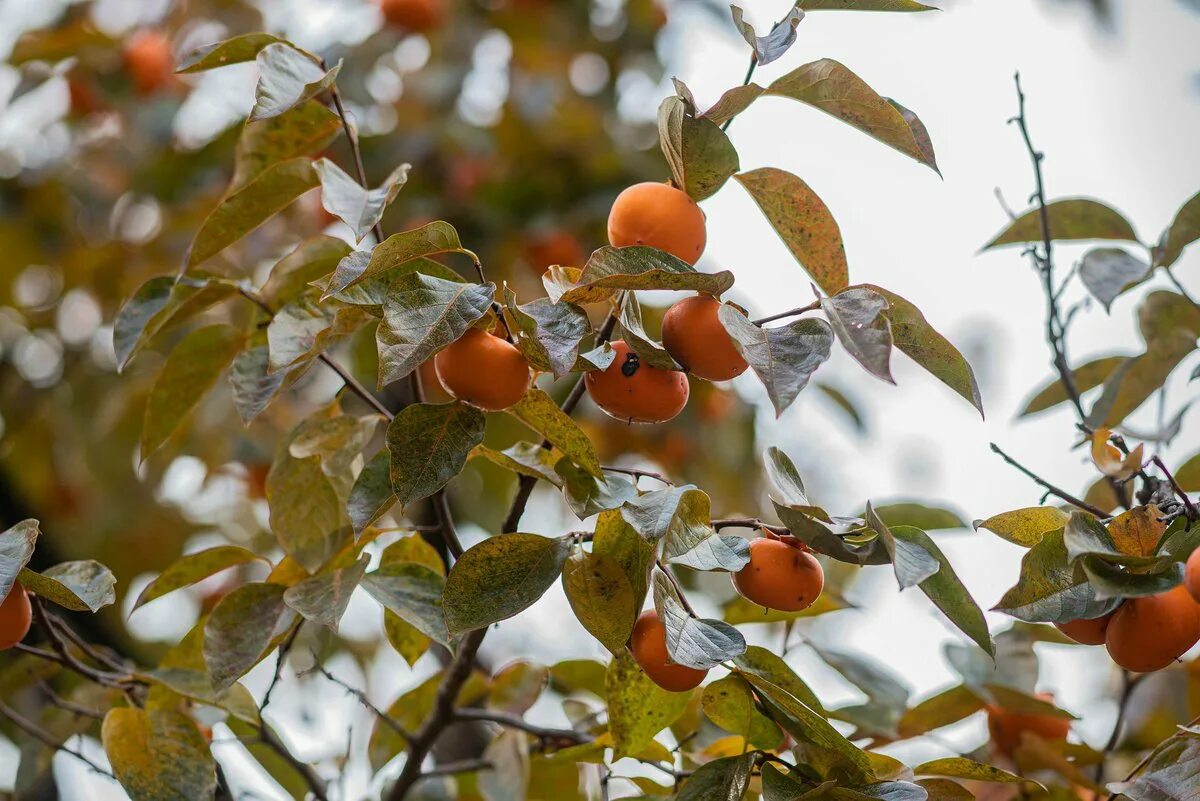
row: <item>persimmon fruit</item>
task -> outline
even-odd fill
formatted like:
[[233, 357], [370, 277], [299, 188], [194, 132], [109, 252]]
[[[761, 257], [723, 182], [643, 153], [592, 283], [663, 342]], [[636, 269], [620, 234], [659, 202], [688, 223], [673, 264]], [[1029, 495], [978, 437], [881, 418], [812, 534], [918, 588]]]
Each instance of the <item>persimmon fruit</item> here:
[[1106, 632], [1106, 647], [1113, 661], [1126, 670], [1141, 673], [1153, 672], [1166, 667], [1183, 655], [1200, 639], [1200, 607], [1184, 585], [1180, 585], [1166, 592], [1149, 596], [1128, 598], [1113, 615]]
[[381, 0], [381, 9], [387, 22], [406, 31], [421, 33], [428, 31], [440, 24], [446, 13], [446, 0]]
[[1186, 562], [1184, 585], [1193, 598], [1198, 603], [1200, 603], [1200, 547], [1191, 553]]
[[161, 31], [145, 29], [133, 34], [126, 42], [124, 48], [124, 58], [126, 69], [133, 84], [138, 93], [144, 96], [149, 95], [172, 84], [175, 80], [174, 71], [174, 60], [171, 43], [167, 36]]
[[0, 604], [0, 650], [8, 650], [23, 640], [30, 630], [32, 619], [32, 608], [26, 591], [19, 582], [14, 582], [8, 594]]
[[671, 661], [666, 644], [666, 629], [655, 610], [647, 610], [638, 617], [631, 636], [630, 650], [634, 659], [653, 682], [663, 689], [672, 692], [682, 692], [690, 690], [699, 685], [707, 675], [707, 671], [688, 667]]
[[1078, 643], [1088, 645], [1101, 645], [1105, 643], [1107, 629], [1114, 613], [1109, 613], [1100, 617], [1091, 619], [1079, 619], [1061, 623], [1054, 622], [1054, 626], [1066, 636]]
[[732, 577], [734, 586], [741, 595], [756, 605], [787, 612], [801, 611], [812, 605], [822, 592], [824, 584], [823, 570], [818, 560], [809, 552], [796, 545], [770, 538], [759, 538], [750, 542], [750, 562]]
[[[988, 728], [991, 739], [1001, 753], [1011, 756], [1020, 744], [1024, 733], [1029, 732], [1044, 740], [1053, 741], [1064, 741], [1069, 733], [1071, 721], [1067, 718], [1029, 713], [1014, 712], [995, 705], [987, 706]], [[1038, 692], [1037, 697], [1043, 701], [1053, 702], [1053, 695]]]
[[659, 369], [641, 362], [637, 354], [622, 340], [611, 343], [616, 356], [608, 368], [585, 373], [585, 385], [593, 401], [610, 416], [622, 421], [644, 423], [661, 423], [676, 417], [686, 405], [689, 395], [689, 386], [686, 375], [678, 371]]
[[692, 265], [698, 260], [706, 245], [705, 214], [692, 198], [682, 191], [663, 183], [643, 182], [629, 187], [621, 192], [613, 203], [608, 220], [608, 235], [611, 246], [618, 247], [645, 245], [665, 251]]
[[717, 317], [722, 304], [711, 296], [699, 295], [681, 300], [670, 307], [664, 316], [662, 326], [662, 341], [665, 348], [683, 367], [696, 376], [711, 381], [729, 380], [744, 372], [748, 365], [735, 346], [733, 341]]
[[454, 397], [484, 410], [497, 411], [511, 407], [523, 397], [532, 382], [532, 375], [527, 360], [513, 344], [482, 329], [472, 328], [456, 341], [439, 352], [434, 359], [435, 370], [442, 385]]

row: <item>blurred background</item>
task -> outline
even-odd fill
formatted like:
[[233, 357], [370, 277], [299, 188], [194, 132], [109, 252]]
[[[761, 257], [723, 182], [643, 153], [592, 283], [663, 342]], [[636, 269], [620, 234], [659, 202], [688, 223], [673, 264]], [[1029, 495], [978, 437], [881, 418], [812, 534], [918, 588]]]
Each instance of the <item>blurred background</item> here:
[[[383, 222], [390, 233], [444, 218], [525, 301], [541, 294], [540, 273], [551, 263], [579, 263], [601, 243], [611, 198], [631, 182], [666, 178], [653, 124], [658, 104], [678, 76], [704, 109], [742, 78], [749, 55], [722, 3], [697, 0], [452, 0], [446, 18], [424, 35], [399, 32], [367, 0], [0, 0], [0, 529], [28, 516], [42, 520], [41, 564], [88, 556], [107, 563], [119, 578], [117, 607], [81, 625], [148, 662], [185, 633], [231, 581], [221, 575], [127, 615], [144, 584], [180, 554], [223, 542], [269, 544], [262, 483], [279, 435], [338, 391], [337, 378], [315, 371], [249, 429], [243, 429], [222, 386], [198, 409], [191, 429], [138, 470], [136, 452], [144, 399], [162, 358], [148, 351], [120, 376], [115, 372], [110, 323], [121, 301], [152, 275], [175, 272], [192, 235], [227, 187], [240, 122], [254, 102], [253, 63], [162, 82], [144, 81], [130, 61], [131, 38], [162, 35], [172, 58], [237, 33], [266, 29], [343, 66], [339, 82], [363, 136], [367, 173], [377, 182], [402, 160], [413, 163], [411, 178]], [[745, 169], [770, 165], [797, 173], [821, 195], [842, 227], [853, 281], [877, 283], [910, 300], [968, 356], [980, 381], [987, 418], [899, 356], [896, 388], [874, 380], [838, 349], [793, 408], [776, 421], [761, 386], [747, 374], [726, 387], [694, 382], [690, 409], [671, 425], [643, 429], [617, 425], [586, 404], [581, 417], [609, 462], [657, 469], [707, 489], [720, 516], [760, 515], [769, 510], [757, 467], [762, 449], [775, 443], [795, 458], [816, 503], [856, 514], [867, 500], [917, 499], [946, 505], [968, 521], [1039, 502], [1040, 490], [989, 452], [992, 441], [1062, 487], [1083, 493], [1094, 478], [1066, 407], [1016, 421], [1024, 400], [1051, 375], [1038, 281], [1017, 249], [977, 253], [1007, 219], [996, 192], [1020, 212], [1033, 186], [1027, 154], [1008, 118], [1016, 112], [1012, 73], [1020, 69], [1050, 196], [1091, 195], [1119, 208], [1150, 243], [1200, 185], [1200, 3], [1191, 0], [938, 0], [941, 12], [921, 14], [810, 13], [787, 57], [759, 71], [760, 84], [817, 57], [835, 58], [918, 114], [931, 133], [943, 178], [814, 110], [782, 99], [761, 99], [729, 130]], [[890, 570], [831, 571], [831, 593], [848, 607], [798, 624], [807, 640], [876, 658], [921, 697], [955, 681], [941, 648], [962, 640], [919, 593], [898, 593]], [[732, 183], [705, 204], [710, 242], [699, 269], [733, 269], [738, 282], [729, 296], [760, 316], [809, 302], [808, 280], [741, 188]], [[372, 720], [336, 686], [294, 679], [288, 671], [268, 714], [303, 757], [340, 765], [350, 736], [359, 754]], [[431, 655], [410, 668], [383, 639], [379, 606], [356, 596], [336, 641], [321, 642], [330, 670], [383, 705], [439, 669]], [[1076, 736], [1098, 746], [1113, 727], [1115, 669], [1095, 650], [1040, 643], [1041, 686], [1083, 719]], [[557, 586], [529, 611], [497, 627], [483, 654], [496, 667], [518, 657], [544, 663], [605, 654], [572, 620]], [[258, 280], [303, 236], [350, 234], [311, 195], [247, 240], [221, 269]], [[967, 527], [938, 533], [938, 541], [985, 610], [1015, 581], [1021, 549]], [[451, 489], [468, 545], [496, 529], [514, 487], [510, 476], [476, 461]], [[1138, 351], [1134, 306], [1142, 288], [1105, 310], [1091, 303], [1072, 328], [1071, 360]], [[1200, 671], [1178, 668], [1140, 686], [1133, 722], [1180, 719], [1185, 686], [1195, 698]], [[1182, 412], [1185, 432], [1199, 423], [1185, 364], [1165, 393], [1128, 421], [1134, 433], [1155, 431]], [[928, 740], [918, 739], [891, 749], [909, 762], [977, 747], [987, 736], [979, 715]], [[217, 729], [218, 753], [235, 788], [253, 798], [289, 797]], [[863, 696], [802, 645], [787, 656], [829, 707]], [[60, 754], [53, 767], [63, 798], [123, 798], [120, 789]], [[581, 527], [551, 488], [538, 488], [522, 529], [552, 535]], [[372, 335], [351, 341], [338, 356], [368, 381], [375, 370]], [[716, 614], [733, 593], [726, 578], [699, 578], [698, 612]], [[358, 757], [342, 765], [341, 798], [378, 792]], [[762, 33], [792, 5], [786, 0], [749, 0], [745, 16]], [[17, 784], [17, 748], [0, 738], [0, 791]], [[1157, 448], [1169, 465], [1193, 455], [1197, 438], [1185, 434]], [[1200, 293], [1200, 251], [1192, 251], [1175, 268], [1188, 290]], [[779, 624], [750, 624], [747, 639], [780, 648]], [[547, 694], [531, 714], [551, 724], [564, 721], [558, 700]], [[274, 670], [268, 661], [246, 680], [261, 693]], [[492, 437], [520, 438], [518, 425], [494, 419]], [[1060, 273], [1084, 250], [1058, 247]], [[344, 139], [329, 154], [347, 165]], [[671, 302], [648, 292], [644, 307]], [[994, 633], [1010, 620], [989, 614]], [[78, 746], [102, 761], [96, 742]], [[1067, 303], [1085, 298], [1076, 281]]]

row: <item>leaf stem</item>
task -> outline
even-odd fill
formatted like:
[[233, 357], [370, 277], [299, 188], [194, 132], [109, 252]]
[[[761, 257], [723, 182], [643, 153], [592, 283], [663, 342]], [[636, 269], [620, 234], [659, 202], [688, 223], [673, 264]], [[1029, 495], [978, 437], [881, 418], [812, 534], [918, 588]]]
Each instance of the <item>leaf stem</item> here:
[[767, 323], [786, 318], [803, 314], [810, 311], [814, 311], [820, 309], [820, 301], [818, 300], [807, 305], [751, 321], [755, 326], [761, 326]]

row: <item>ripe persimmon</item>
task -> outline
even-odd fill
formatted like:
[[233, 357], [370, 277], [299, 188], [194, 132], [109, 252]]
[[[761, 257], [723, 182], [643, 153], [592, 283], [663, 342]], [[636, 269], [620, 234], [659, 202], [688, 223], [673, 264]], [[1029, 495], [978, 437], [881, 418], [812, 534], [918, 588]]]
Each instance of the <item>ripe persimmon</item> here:
[[1188, 558], [1186, 563], [1184, 584], [1193, 598], [1200, 604], [1200, 549], [1195, 549]]
[[419, 33], [427, 31], [438, 25], [446, 14], [446, 0], [381, 0], [380, 7], [387, 22], [404, 30]]
[[472, 328], [456, 341], [438, 353], [434, 360], [437, 376], [446, 390], [456, 398], [484, 410], [497, 411], [511, 407], [523, 397], [532, 382], [530, 367], [526, 359], [514, 345], [481, 329]]
[[137, 92], [142, 95], [149, 95], [174, 83], [174, 60], [170, 39], [162, 32], [157, 30], [143, 29], [133, 34], [126, 42], [124, 48], [124, 62], [130, 78]]
[[608, 220], [608, 235], [611, 246], [618, 247], [645, 245], [668, 252], [691, 265], [697, 261], [705, 248], [706, 240], [705, 215], [694, 200], [683, 191], [662, 183], [644, 182], [629, 187], [620, 193], [614, 202]]
[[[987, 712], [989, 733], [992, 741], [1001, 753], [1011, 756], [1019, 745], [1024, 732], [1029, 732], [1044, 740], [1055, 741], [1062, 741], [1066, 739], [1070, 729], [1071, 719], [1055, 716], [1016, 712], [994, 705], [988, 705]], [[1053, 696], [1047, 693], [1038, 693], [1037, 698], [1053, 703]]]
[[680, 301], [671, 306], [664, 316], [662, 326], [662, 341], [665, 348], [683, 367], [696, 376], [711, 381], [722, 381], [732, 379], [746, 370], [748, 366], [718, 318], [718, 311], [722, 304], [710, 296], [698, 295]]
[[796, 545], [769, 538], [759, 538], [750, 542], [750, 562], [732, 577], [734, 586], [741, 595], [756, 605], [787, 612], [800, 611], [812, 605], [822, 592], [824, 584], [823, 570], [818, 560], [809, 552]]
[[524, 249], [525, 259], [540, 277], [552, 265], [582, 266], [587, 256], [577, 237], [567, 229], [556, 229], [531, 236], [525, 244]]
[[610, 416], [623, 421], [645, 423], [660, 423], [672, 419], [682, 411], [689, 397], [689, 387], [686, 375], [678, 371], [658, 369], [641, 362], [637, 354], [622, 340], [611, 343], [617, 355], [608, 368], [585, 373], [585, 383], [592, 400]]
[[1100, 645], [1105, 643], [1107, 629], [1115, 611], [1099, 617], [1091, 619], [1080, 619], [1069, 621], [1065, 623], [1054, 623], [1055, 627], [1068, 637], [1078, 643], [1088, 645]]
[[19, 582], [14, 582], [8, 594], [0, 604], [0, 650], [5, 650], [11, 648], [25, 638], [31, 626], [32, 616], [32, 608], [26, 591]]
[[666, 629], [655, 610], [647, 610], [638, 617], [631, 636], [630, 650], [634, 659], [653, 682], [662, 688], [671, 692], [682, 692], [690, 690], [699, 685], [707, 675], [707, 671], [688, 667], [671, 661], [666, 644]]
[[1154, 595], [1127, 599], [1111, 618], [1106, 633], [1106, 647], [1113, 661], [1126, 670], [1143, 673], [1159, 670], [1174, 662], [1200, 640], [1200, 607], [1192, 597], [1185, 586], [1181, 585], [1166, 592]]

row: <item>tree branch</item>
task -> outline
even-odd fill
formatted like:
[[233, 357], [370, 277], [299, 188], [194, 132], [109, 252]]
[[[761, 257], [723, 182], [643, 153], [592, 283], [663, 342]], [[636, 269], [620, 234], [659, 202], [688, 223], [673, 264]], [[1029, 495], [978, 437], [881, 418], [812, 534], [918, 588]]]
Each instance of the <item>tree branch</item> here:
[[1103, 510], [1072, 495], [1051, 484], [1018, 462], [1007, 454], [996, 443], [990, 443], [991, 449], [1008, 463], [1044, 488], [1049, 493], [1072, 505], [1093, 515], [1099, 519], [1104, 520], [1109, 517]]
[[814, 311], [820, 308], [820, 301], [818, 300], [805, 306], [799, 307], [783, 312], [750, 321], [755, 325], [758, 326], [771, 322], [789, 317], [801, 315], [810, 311]]
[[372, 703], [363, 691], [353, 687], [333, 675], [321, 665], [315, 663], [313, 667], [299, 674], [300, 678], [315, 673], [319, 673], [329, 681], [341, 687], [350, 695], [356, 698], [360, 704], [370, 711], [377, 719], [407, 741], [413, 737], [399, 722]]
[[588, 734], [571, 729], [549, 728], [530, 723], [520, 716], [500, 711], [474, 708], [454, 709], [452, 719], [459, 721], [484, 721], [526, 732], [545, 742], [559, 741], [574, 744], [590, 742], [593, 738]]
[[36, 724], [25, 718], [0, 699], [0, 715], [9, 720], [13, 725], [51, 749], [65, 753], [84, 763], [94, 772], [115, 779], [114, 775], [78, 751], [72, 749]]

